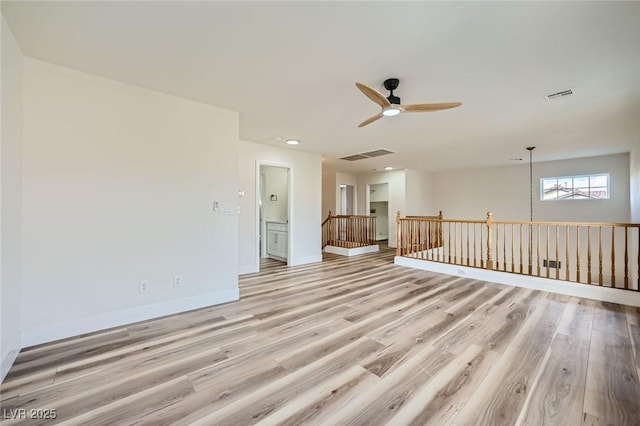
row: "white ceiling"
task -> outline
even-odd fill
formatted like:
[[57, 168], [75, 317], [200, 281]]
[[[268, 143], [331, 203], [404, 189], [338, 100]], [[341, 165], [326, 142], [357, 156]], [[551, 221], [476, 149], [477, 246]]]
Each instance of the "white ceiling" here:
[[[536, 145], [535, 157], [537, 161], [626, 152], [640, 135], [640, 2], [435, 3], [431, 2], [12, 2], [2, 1], [2, 10], [25, 55], [103, 76], [240, 112], [240, 138], [256, 142], [284, 146], [276, 137], [301, 139], [301, 144], [293, 149], [323, 154], [325, 170], [368, 171], [385, 166], [434, 171], [511, 163], [510, 157], [527, 157], [526, 146]], [[409, 114], [386, 118], [359, 130], [357, 124], [380, 110], [353, 85], [357, 80], [384, 92], [382, 81], [389, 77], [401, 78], [397, 94], [405, 103], [464, 102], [463, 107], [435, 113]], [[386, 148], [399, 152], [386, 157], [349, 162], [335, 158], [378, 148]], [[544, 95], [570, 88], [576, 93], [571, 97], [551, 102], [544, 101]]]

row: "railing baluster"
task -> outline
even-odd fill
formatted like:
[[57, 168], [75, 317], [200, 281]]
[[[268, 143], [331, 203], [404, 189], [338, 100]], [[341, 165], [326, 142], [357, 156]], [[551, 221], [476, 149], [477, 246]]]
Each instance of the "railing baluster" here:
[[579, 243], [580, 226], [577, 226], [576, 229], [576, 282], [581, 282], [580, 279], [580, 241]]
[[451, 222], [448, 222], [448, 253], [447, 260], [448, 258], [448, 263], [451, 263]]
[[[531, 264], [531, 245], [534, 243], [531, 241], [531, 237], [533, 234], [533, 229], [530, 227], [532, 226], [530, 223], [529, 228], [529, 275], [532, 275], [533, 270], [533, 266]], [[522, 274], [524, 271], [524, 264], [522, 260], [522, 224], [520, 224], [520, 273]]]
[[467, 223], [466, 232], [467, 233], [466, 237], [467, 243], [466, 248], [466, 252], [467, 266], [471, 265], [470, 264], [470, 243], [469, 245], [470, 239], [470, 232], [469, 223]]
[[566, 226], [565, 245], [565, 264], [566, 276], [565, 280], [568, 281], [570, 280], [569, 264], [570, 248], [569, 230], [569, 225]]
[[547, 225], [546, 228], [546, 277], [549, 278], [550, 276], [550, 268], [549, 249], [550, 242], [549, 229], [549, 225]]
[[396, 249], [396, 253], [397, 257], [402, 255], [401, 243], [401, 239], [402, 223], [400, 219], [400, 211], [398, 211], [396, 217], [396, 241], [397, 239], [396, 245], [397, 245]]
[[591, 237], [590, 239], [591, 231], [591, 226], [587, 226], [587, 269], [588, 267], [587, 276], [587, 282], [592, 285], [592, 274], [591, 269], [592, 271], [591, 252]]
[[502, 245], [503, 249], [503, 271], [507, 272], [506, 264], [507, 266], [506, 251], [506, 235], [507, 229], [506, 225], [503, 225], [503, 241]]
[[541, 269], [540, 254], [541, 249], [540, 244], [540, 226], [538, 223], [537, 228], [537, 257], [536, 261], [537, 265], [537, 276], [540, 276]]
[[612, 288], [616, 288], [615, 273], [615, 228], [613, 225], [611, 228], [611, 286]]
[[480, 258], [479, 260], [480, 268], [484, 268], [484, 255], [483, 240], [484, 242], [483, 234], [484, 226], [480, 224], [480, 242], [479, 240], [480, 248]]
[[624, 288], [627, 289], [629, 288], [628, 266], [628, 228], [626, 225], [624, 228], [624, 234], [625, 238], [624, 243]]
[[511, 272], [515, 272], [515, 268], [514, 255], [515, 254], [514, 249], [514, 225], [512, 222], [511, 227]]
[[487, 258], [486, 269], [493, 269], [493, 255], [492, 251], [493, 247], [492, 248], [491, 234], [493, 223], [493, 213], [489, 212], [487, 215]]
[[558, 225], [556, 225], [556, 279], [560, 279], [560, 269], [558, 266], [558, 262], [560, 262], [560, 251], [559, 253], [560, 245], [560, 234], [558, 229]]
[[478, 266], [477, 265], [477, 261], [476, 246], [476, 226], [474, 223], [472, 227], [473, 229], [473, 253], [474, 267]]
[[456, 264], [457, 264], [457, 246], [456, 242], [457, 234], [457, 223], [454, 223], [453, 226], [454, 230], [453, 231], [453, 241], [454, 241], [453, 245], [454, 259], [453, 263]]
[[[442, 221], [439, 221], [438, 224], [438, 262], [440, 262], [444, 260], [444, 241], [442, 241], [443, 236], [441, 230], [442, 232]], [[442, 250], [439, 249], [442, 248]]]
[[603, 261], [602, 240], [602, 226], [599, 226], [599, 243], [598, 241], [599, 249], [599, 274], [598, 283], [601, 287], [603, 284]]

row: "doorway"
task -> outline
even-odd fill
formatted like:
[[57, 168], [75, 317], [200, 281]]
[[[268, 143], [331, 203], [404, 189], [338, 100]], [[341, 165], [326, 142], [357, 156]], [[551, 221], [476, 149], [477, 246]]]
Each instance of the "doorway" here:
[[270, 163], [257, 162], [257, 169], [257, 213], [258, 229], [257, 242], [257, 253], [259, 269], [265, 264], [274, 265], [278, 262], [289, 264], [291, 255], [290, 244], [291, 190], [291, 170], [289, 166]]
[[338, 215], [355, 215], [355, 194], [356, 190], [354, 185], [340, 184], [340, 205], [338, 211]]
[[389, 196], [388, 183], [382, 183], [378, 184], [371, 184], [367, 185], [368, 195], [368, 214], [372, 216], [376, 216], [376, 240], [387, 240], [389, 233]]

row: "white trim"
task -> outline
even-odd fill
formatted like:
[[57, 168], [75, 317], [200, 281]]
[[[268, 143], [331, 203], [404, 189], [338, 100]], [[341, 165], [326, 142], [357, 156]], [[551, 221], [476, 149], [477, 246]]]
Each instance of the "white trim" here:
[[7, 350], [2, 355], [2, 359], [0, 369], [0, 384], [3, 381], [17, 357], [21, 349], [21, 337], [19, 333], [14, 339]]
[[259, 268], [258, 265], [253, 264], [251, 265], [243, 265], [239, 266], [238, 273], [238, 275], [241, 275], [254, 273], [259, 272]]
[[26, 347], [119, 326], [210, 306], [239, 300], [239, 288], [232, 288], [214, 292], [137, 307], [106, 313], [84, 318], [58, 322], [22, 331], [22, 346]]
[[371, 245], [362, 247], [352, 248], [346, 248], [327, 245], [324, 250], [326, 253], [330, 253], [345, 256], [352, 256], [364, 254], [368, 253], [379, 252], [379, 245]]
[[[287, 266], [293, 266], [292, 262], [294, 250], [292, 242], [294, 241], [294, 234], [292, 225], [293, 221], [293, 199], [294, 195], [293, 190], [294, 170], [292, 164], [286, 163], [275, 162], [257, 159], [256, 162], [256, 176], [255, 187], [256, 197], [255, 201], [256, 233], [256, 252], [255, 250], [256, 265], [260, 265], [260, 203], [260, 170], [261, 166], [279, 167], [288, 169], [288, 189], [287, 199], [288, 203], [287, 212], [288, 215], [287, 220], [288, 235], [287, 254]], [[266, 241], [266, 235], [263, 235], [263, 236]], [[264, 251], [266, 253], [266, 247]]]
[[550, 279], [481, 269], [458, 265], [454, 265], [396, 256], [394, 260], [395, 264], [423, 270], [441, 273], [455, 276], [459, 276], [497, 283], [573, 296], [633, 306], [640, 307], [640, 292], [630, 291]]
[[320, 253], [319, 255], [315, 255], [298, 258], [294, 259], [290, 258], [290, 261], [289, 266], [297, 266], [306, 264], [322, 262], [322, 256]]

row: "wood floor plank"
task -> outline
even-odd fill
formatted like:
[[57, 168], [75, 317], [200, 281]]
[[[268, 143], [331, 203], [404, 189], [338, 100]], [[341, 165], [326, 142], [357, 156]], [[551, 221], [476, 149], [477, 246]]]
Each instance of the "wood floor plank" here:
[[640, 326], [635, 324], [629, 324], [629, 329], [634, 358], [639, 379], [640, 377]]
[[532, 390], [528, 399], [526, 408], [520, 417], [520, 424], [527, 425], [543, 424], [566, 425], [579, 423], [583, 414], [583, 405], [589, 354], [589, 340], [578, 336], [557, 333], [554, 337], [549, 350], [549, 356], [545, 364], [541, 366], [540, 377]]
[[514, 425], [524, 404], [533, 380], [547, 350], [565, 308], [565, 304], [549, 300], [541, 300], [538, 307], [521, 328], [513, 342], [505, 351], [484, 381], [478, 386], [477, 390], [458, 416], [454, 420], [457, 425], [475, 425], [480, 424], [503, 425]]
[[589, 340], [591, 335], [595, 306], [595, 301], [594, 301], [572, 297], [569, 301], [566, 309], [558, 327], [558, 332], [566, 335], [575, 336], [584, 340]]
[[427, 346], [382, 379], [366, 392], [356, 397], [348, 404], [327, 419], [326, 424], [339, 425], [375, 425], [387, 423], [409, 399], [431, 379], [432, 375], [420, 367], [439, 350], [432, 346]]
[[450, 362], [440, 371], [421, 389], [415, 395], [392, 419], [391, 423], [401, 425], [443, 425], [450, 424], [473, 393], [477, 385], [484, 379], [499, 356], [496, 352], [490, 351], [475, 345], [469, 345], [466, 350]]
[[528, 315], [531, 308], [525, 305], [512, 303], [508, 304], [494, 305], [489, 303], [469, 316], [468, 320], [459, 324], [447, 334], [439, 338], [434, 344], [439, 347], [459, 356], [470, 344], [478, 345], [495, 352], [501, 353], [519, 329]]
[[150, 388], [141, 392], [136, 393], [106, 405], [103, 405], [94, 410], [86, 412], [60, 424], [67, 426], [81, 426], [85, 425], [100, 426], [105, 426], [126, 423], [128, 419], [135, 418], [143, 418], [151, 414], [157, 410], [176, 403], [182, 400], [187, 396], [195, 392], [186, 375]]
[[599, 301], [595, 303], [593, 325], [593, 329], [601, 332], [614, 333], [622, 337], [629, 337], [626, 312], [624, 306], [614, 303]]
[[381, 379], [356, 364], [348, 370], [313, 388], [296, 398], [258, 423], [258, 425], [265, 426], [271, 425], [294, 426], [303, 424], [308, 425], [325, 425], [327, 417], [339, 410], [350, 400], [374, 386]]
[[291, 400], [297, 395], [310, 389], [319, 381], [324, 381], [347, 370], [360, 359], [380, 349], [382, 345], [365, 337], [361, 337], [336, 351], [297, 370], [263, 387], [259, 390], [245, 397], [235, 401], [207, 415], [197, 414], [195, 419], [190, 416], [178, 422], [177, 425], [188, 424], [200, 425], [217, 424], [242, 425], [253, 424], [275, 411]]
[[634, 324], [640, 326], [640, 307], [625, 306], [625, 311], [627, 318], [627, 322], [630, 324]]
[[640, 418], [640, 387], [629, 337], [622, 337], [615, 333], [602, 332], [594, 329], [592, 333], [589, 360], [584, 407], [585, 412], [604, 422], [617, 425], [637, 423]]

